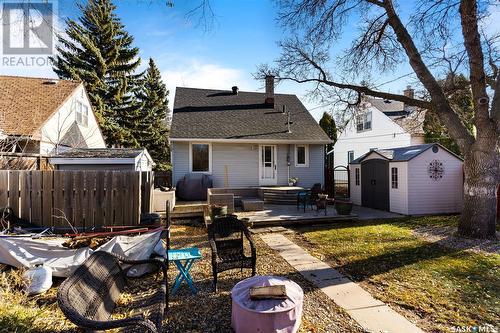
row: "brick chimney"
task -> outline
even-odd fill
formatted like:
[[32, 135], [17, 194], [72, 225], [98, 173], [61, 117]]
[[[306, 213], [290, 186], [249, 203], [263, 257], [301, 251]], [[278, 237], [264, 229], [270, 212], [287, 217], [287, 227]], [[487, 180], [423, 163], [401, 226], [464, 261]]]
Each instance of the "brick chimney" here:
[[414, 98], [414, 88], [413, 90], [409, 84], [404, 91], [403, 89], [403, 92], [404, 96], [411, 98]]
[[266, 94], [265, 103], [274, 106], [274, 75], [268, 74], [265, 78], [265, 92]]

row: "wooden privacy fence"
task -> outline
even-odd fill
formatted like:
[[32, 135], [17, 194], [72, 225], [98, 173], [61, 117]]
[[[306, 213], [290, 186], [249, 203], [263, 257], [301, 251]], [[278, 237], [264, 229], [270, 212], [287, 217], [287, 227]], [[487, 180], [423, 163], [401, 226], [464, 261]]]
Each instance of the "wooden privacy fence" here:
[[10, 206], [17, 216], [43, 227], [69, 227], [67, 220], [75, 227], [87, 229], [94, 227], [124, 225], [135, 225], [139, 223], [141, 212], [150, 212], [154, 177], [153, 172], [120, 171], [14, 171], [0, 170], [0, 207]]

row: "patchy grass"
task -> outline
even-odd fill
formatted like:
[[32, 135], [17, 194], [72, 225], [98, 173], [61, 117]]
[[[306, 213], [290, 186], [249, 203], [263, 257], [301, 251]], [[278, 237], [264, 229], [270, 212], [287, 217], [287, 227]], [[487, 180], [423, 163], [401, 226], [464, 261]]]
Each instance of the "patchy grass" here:
[[424, 241], [413, 234], [414, 229], [426, 226], [456, 226], [458, 219], [455, 215], [449, 217], [431, 217], [413, 218], [384, 221], [363, 221], [352, 223], [340, 223], [328, 229], [298, 229], [310, 251], [328, 261], [368, 289], [377, 298], [392, 305], [417, 321], [424, 328], [430, 331], [449, 331], [455, 326], [499, 325], [500, 319], [500, 255], [478, 253], [448, 248], [436, 243]]
[[66, 321], [62, 313], [57, 307], [56, 296], [56, 288], [52, 288], [44, 294], [32, 297], [28, 297], [23, 290], [22, 270], [11, 270], [0, 272], [0, 332], [15, 332], [19, 333], [26, 332], [69, 332], [76, 331], [76, 327]]

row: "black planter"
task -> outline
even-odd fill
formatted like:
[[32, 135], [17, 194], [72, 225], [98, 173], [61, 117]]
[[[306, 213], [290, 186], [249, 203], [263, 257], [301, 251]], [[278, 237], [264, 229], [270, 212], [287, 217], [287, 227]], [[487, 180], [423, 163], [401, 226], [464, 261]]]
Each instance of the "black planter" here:
[[350, 201], [340, 200], [336, 200], [334, 206], [336, 210], [338, 215], [350, 215], [352, 211], [352, 209], [353, 203]]

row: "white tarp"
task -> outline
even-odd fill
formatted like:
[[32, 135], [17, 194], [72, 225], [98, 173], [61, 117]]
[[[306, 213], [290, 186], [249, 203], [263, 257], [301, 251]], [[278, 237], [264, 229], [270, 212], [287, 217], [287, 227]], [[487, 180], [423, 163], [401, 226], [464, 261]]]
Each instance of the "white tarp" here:
[[[24, 237], [0, 237], [0, 263], [20, 268], [24, 267], [28, 268], [32, 267], [36, 264], [42, 263], [46, 266], [52, 268], [52, 275], [58, 277], [67, 277], [78, 267], [95, 251], [101, 250], [118, 254], [132, 260], [137, 260], [148, 259], [153, 252], [163, 256], [165, 254], [161, 240], [161, 230], [134, 236], [116, 236], [106, 243], [93, 250], [88, 247], [76, 249], [69, 249], [61, 246], [68, 238], [54, 239], [31, 239]], [[137, 270], [129, 275], [141, 275], [142, 271]]]

